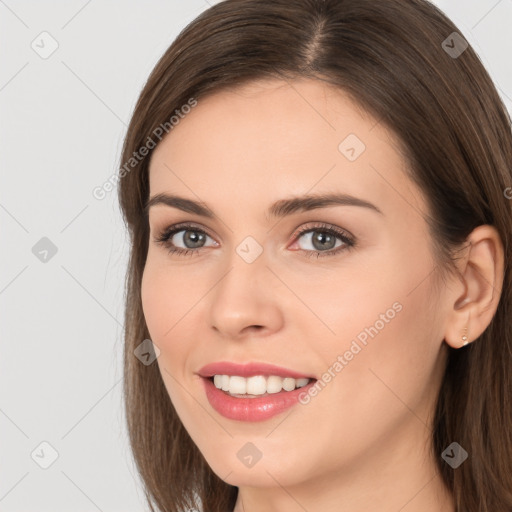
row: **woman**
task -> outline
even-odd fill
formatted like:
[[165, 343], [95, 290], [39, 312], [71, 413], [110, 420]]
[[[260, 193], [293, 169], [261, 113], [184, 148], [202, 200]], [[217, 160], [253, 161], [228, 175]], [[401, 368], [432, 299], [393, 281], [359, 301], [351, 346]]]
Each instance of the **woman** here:
[[509, 116], [486, 70], [455, 26], [436, 7], [423, 0], [226, 0], [208, 9], [185, 28], [156, 65], [138, 100], [123, 147], [119, 188], [121, 206], [132, 241], [127, 279], [125, 329], [125, 400], [131, 445], [152, 510], [257, 511], [508, 511], [512, 509], [511, 301], [510, 258], [512, 140]]

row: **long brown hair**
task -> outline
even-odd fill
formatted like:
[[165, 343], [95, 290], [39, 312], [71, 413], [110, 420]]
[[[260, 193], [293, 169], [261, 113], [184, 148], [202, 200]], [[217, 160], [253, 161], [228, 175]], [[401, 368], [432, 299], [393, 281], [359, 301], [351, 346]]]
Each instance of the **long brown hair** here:
[[[511, 312], [512, 296], [510, 261], [511, 203], [505, 191], [512, 185], [512, 146], [511, 119], [489, 75], [471, 46], [465, 47], [461, 32], [437, 7], [422, 0], [227, 0], [211, 7], [186, 26], [157, 63], [139, 97], [124, 141], [119, 182], [120, 204], [131, 239], [131, 250], [126, 281], [124, 395], [130, 443], [150, 508], [154, 511], [177, 512], [196, 506], [195, 498], [199, 498], [205, 512], [232, 511], [239, 489], [217, 478], [179, 420], [167, 393], [157, 364], [143, 365], [134, 355], [135, 348], [149, 336], [141, 306], [141, 280], [148, 250], [149, 227], [144, 208], [149, 192], [148, 169], [152, 150], [163, 129], [170, 131], [170, 118], [185, 105], [228, 87], [232, 88], [257, 79], [313, 78], [336, 85], [400, 138], [411, 177], [426, 195], [431, 214], [428, 221], [440, 272], [452, 272], [455, 252], [475, 227], [490, 223], [499, 231], [505, 250], [505, 272], [500, 301], [491, 323], [478, 340], [458, 350], [450, 349], [434, 417], [432, 447], [442, 478], [452, 492], [457, 512], [503, 512], [512, 510], [512, 353]], [[442, 451], [455, 440], [469, 453], [469, 458], [454, 471], [441, 457]], [[150, 148], [145, 157], [132, 160], [142, 147]]]

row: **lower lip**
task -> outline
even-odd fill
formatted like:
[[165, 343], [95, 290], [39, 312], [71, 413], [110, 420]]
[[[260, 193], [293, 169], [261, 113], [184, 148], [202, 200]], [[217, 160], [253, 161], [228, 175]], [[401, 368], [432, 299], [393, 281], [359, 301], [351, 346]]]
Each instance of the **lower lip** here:
[[278, 393], [262, 396], [258, 398], [240, 398], [234, 397], [215, 387], [212, 381], [208, 378], [202, 377], [204, 384], [207, 398], [210, 404], [218, 413], [227, 418], [233, 420], [253, 422], [264, 421], [281, 413], [297, 404], [302, 393], [307, 392], [311, 386], [315, 385], [315, 380], [300, 388], [290, 391], [282, 391]]

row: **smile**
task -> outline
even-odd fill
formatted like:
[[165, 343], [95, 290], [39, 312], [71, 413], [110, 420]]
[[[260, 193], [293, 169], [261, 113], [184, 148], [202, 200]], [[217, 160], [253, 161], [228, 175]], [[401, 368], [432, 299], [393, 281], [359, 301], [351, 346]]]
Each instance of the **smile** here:
[[201, 378], [207, 398], [212, 408], [218, 413], [228, 419], [253, 422], [263, 421], [281, 413], [299, 403], [299, 397], [318, 381], [315, 377], [287, 368], [261, 362], [249, 362], [244, 364], [227, 361], [221, 361], [208, 364], [200, 369], [197, 373]]
[[307, 385], [311, 379], [305, 378], [301, 378], [297, 379], [289, 377], [283, 378], [279, 376], [267, 376], [259, 375], [246, 378], [240, 376], [218, 375], [214, 375], [213, 382], [216, 388], [227, 392], [232, 396], [252, 398], [263, 395], [279, 393], [283, 390], [289, 392]]

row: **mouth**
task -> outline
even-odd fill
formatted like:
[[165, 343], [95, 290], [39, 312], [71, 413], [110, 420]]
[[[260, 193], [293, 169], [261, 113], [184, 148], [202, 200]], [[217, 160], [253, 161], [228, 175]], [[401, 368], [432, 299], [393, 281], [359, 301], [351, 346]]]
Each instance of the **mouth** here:
[[303, 403], [301, 399], [317, 381], [316, 377], [290, 369], [271, 364], [259, 362], [250, 362], [243, 364], [225, 361], [207, 364], [196, 373], [202, 378], [207, 399], [214, 410], [228, 419], [254, 422], [266, 420], [281, 413], [299, 403]]
[[[304, 378], [305, 383], [299, 379], [285, 378], [274, 376], [255, 375], [246, 379], [240, 376], [230, 376], [217, 374], [214, 376], [201, 378], [206, 397], [211, 407], [222, 416], [231, 420], [246, 422], [258, 422], [267, 420], [286, 411], [299, 403], [303, 403], [302, 398], [309, 393], [309, 389], [316, 384], [317, 379]], [[228, 390], [222, 390], [222, 385], [226, 382], [229, 377]], [[245, 393], [238, 393], [242, 391], [245, 383]], [[276, 379], [282, 380], [281, 384]]]

